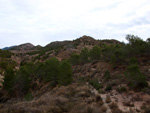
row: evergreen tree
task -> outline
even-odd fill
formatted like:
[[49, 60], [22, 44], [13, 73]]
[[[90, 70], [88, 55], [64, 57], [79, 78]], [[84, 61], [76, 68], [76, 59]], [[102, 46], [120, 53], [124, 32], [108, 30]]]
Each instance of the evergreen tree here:
[[88, 62], [88, 60], [89, 52], [87, 48], [86, 48], [82, 49], [82, 50], [80, 54], [80, 62], [83, 64]]
[[101, 56], [101, 51], [100, 47], [96, 46], [94, 46], [90, 52], [90, 56], [91, 60], [99, 60]]
[[132, 88], [136, 89], [140, 89], [148, 86], [148, 83], [146, 81], [146, 77], [141, 73], [137, 64], [133, 64], [129, 65], [125, 74], [128, 80], [128, 85]]
[[27, 93], [30, 87], [31, 81], [31, 71], [32, 69], [27, 65], [23, 65], [25, 66], [20, 67], [19, 71], [17, 73], [17, 81], [16, 82], [17, 86], [16, 90], [17, 88], [20, 92], [24, 93]]
[[44, 73], [44, 77], [43, 75], [45, 81], [50, 81], [52, 86], [55, 86], [57, 84], [59, 71], [59, 62], [57, 58], [51, 58], [51, 59], [46, 61], [43, 68]]
[[5, 74], [4, 83], [3, 82], [4, 89], [9, 90], [7, 91], [13, 90], [11, 89], [15, 86], [14, 85], [15, 74], [12, 68], [10, 68], [6, 70], [4, 74]]
[[76, 65], [80, 63], [79, 62], [80, 56], [78, 54], [74, 53], [73, 53], [70, 58], [70, 61], [72, 65]]
[[60, 71], [59, 75], [59, 79], [58, 80], [59, 84], [63, 85], [67, 85], [71, 83], [72, 81], [72, 68], [69, 62], [65, 60], [66, 61], [62, 61], [60, 64], [60, 69], [59, 73]]

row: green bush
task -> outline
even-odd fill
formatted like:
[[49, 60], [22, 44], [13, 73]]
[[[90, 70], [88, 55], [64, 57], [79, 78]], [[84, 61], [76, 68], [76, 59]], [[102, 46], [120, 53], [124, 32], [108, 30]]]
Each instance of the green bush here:
[[130, 58], [130, 64], [138, 64], [138, 62], [136, 58], [135, 57], [131, 57], [133, 58]]
[[126, 92], [127, 90], [125, 87], [121, 86], [122, 87], [118, 87], [117, 89], [119, 93]]
[[125, 63], [126, 61], [126, 54], [124, 53], [126, 53], [124, 49], [122, 48], [124, 47], [118, 47], [117, 49], [116, 47], [113, 55], [111, 58], [111, 62], [115, 64], [119, 64], [117, 63], [121, 64], [119, 63]]
[[33, 96], [31, 92], [29, 92], [24, 96], [24, 100], [27, 101], [31, 101], [33, 98]]
[[67, 85], [71, 83], [72, 81], [72, 68], [69, 62], [65, 60], [66, 61], [62, 61], [60, 64], [59, 70], [58, 83], [62, 85]]
[[12, 68], [14, 68], [16, 64], [15, 62], [10, 59], [7, 59], [3, 58], [1, 59], [0, 60], [0, 68], [4, 69], [5, 70]]
[[101, 51], [100, 47], [96, 46], [94, 46], [90, 51], [90, 58], [92, 61], [95, 60], [100, 60], [101, 55]]
[[8, 67], [8, 63], [5, 61], [1, 61], [0, 63], [0, 67], [4, 69], [7, 69]]
[[44, 74], [45, 74], [44, 67], [44, 63], [40, 62], [36, 62], [33, 67], [34, 75], [38, 78], [43, 78]]
[[54, 86], [57, 84], [58, 84], [58, 80], [59, 70], [59, 63], [58, 59], [54, 58], [50, 58], [52, 59], [48, 60], [45, 62], [43, 68], [42, 66], [43, 72], [43, 79], [48, 82], [51, 82], [51, 85]]
[[79, 64], [80, 58], [80, 56], [78, 54], [74, 53], [73, 53], [70, 58], [70, 61], [72, 65], [76, 65]]
[[107, 82], [110, 78], [110, 74], [108, 70], [107, 70], [104, 75], [105, 82], [106, 80]]
[[4, 89], [8, 90], [6, 91], [11, 91], [13, 89], [15, 80], [15, 74], [13, 69], [11, 68], [9, 69], [7, 69], [4, 74], [5, 76], [3, 85]]
[[111, 85], [107, 85], [105, 89], [105, 91], [109, 91], [112, 90], [112, 86]]
[[27, 66], [29, 65], [25, 65], [21, 67], [20, 66], [19, 72], [18, 70], [16, 77], [17, 75], [16, 84], [16, 88], [19, 92], [23, 94], [27, 92], [29, 91], [27, 90], [29, 90], [32, 79], [31, 78], [31, 73], [32, 69], [29, 67]]
[[80, 54], [80, 63], [83, 64], [88, 63], [89, 52], [87, 48], [86, 48], [82, 49], [82, 50]]
[[108, 61], [110, 61], [112, 56], [113, 56], [114, 52], [114, 46], [110, 45], [104, 45], [104, 47], [102, 49], [102, 56], [103, 60]]
[[132, 64], [128, 66], [127, 69], [125, 73], [126, 76], [128, 81], [128, 85], [132, 88], [137, 89], [141, 89], [148, 86], [148, 84], [146, 80], [146, 77], [141, 73], [137, 64]]
[[89, 84], [93, 86], [94, 88], [98, 90], [103, 87], [101, 83], [97, 82], [99, 81], [95, 79], [93, 79], [89, 81]]
[[11, 58], [11, 54], [12, 55], [14, 54], [7, 50], [1, 50], [0, 48], [0, 57], [7, 58]]

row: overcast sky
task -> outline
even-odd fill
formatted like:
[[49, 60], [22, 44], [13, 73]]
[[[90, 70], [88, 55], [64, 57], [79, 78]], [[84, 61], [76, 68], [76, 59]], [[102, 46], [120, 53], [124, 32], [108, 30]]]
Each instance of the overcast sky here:
[[28, 42], [32, 43], [35, 45], [39, 44], [43, 46], [51, 42], [51, 41], [55, 41], [70, 40], [78, 38], [84, 35], [88, 35], [93, 37], [97, 39], [116, 39], [124, 42], [126, 34], [132, 34], [137, 35], [145, 40], [150, 36], [150, 0], [0, 0], [0, 48], [8, 46], [16, 45]]

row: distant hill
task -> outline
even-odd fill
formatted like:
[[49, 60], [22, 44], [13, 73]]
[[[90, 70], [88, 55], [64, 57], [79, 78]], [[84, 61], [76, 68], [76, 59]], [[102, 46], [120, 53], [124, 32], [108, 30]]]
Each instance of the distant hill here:
[[12, 50], [29, 50], [33, 48], [35, 46], [33, 44], [29, 43], [24, 43], [26, 44], [22, 44], [14, 47], [12, 48], [10, 49]]
[[39, 45], [35, 46], [33, 44], [29, 43], [25, 43], [17, 46], [15, 46], [14, 47], [7, 49], [14, 53], [24, 53], [38, 50], [43, 47]]
[[5, 47], [1, 49], [3, 50], [9, 50], [15, 47], [16, 47], [16, 45], [15, 46]]

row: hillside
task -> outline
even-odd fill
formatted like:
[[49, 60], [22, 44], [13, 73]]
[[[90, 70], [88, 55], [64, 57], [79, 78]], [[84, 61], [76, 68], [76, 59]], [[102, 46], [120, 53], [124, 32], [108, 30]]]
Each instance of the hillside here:
[[139, 37], [132, 35], [127, 35], [126, 38], [129, 43], [123, 43], [113, 39], [111, 40], [97, 40], [92, 37], [86, 35], [72, 41], [58, 41], [49, 43], [45, 47], [39, 46], [35, 46], [29, 43], [23, 44], [10, 49], [10, 51], [0, 50], [0, 80], [1, 84], [0, 95], [0, 113], [71, 113], [150, 113], [150, 38], [144, 41]]

